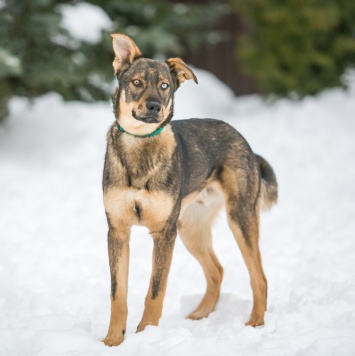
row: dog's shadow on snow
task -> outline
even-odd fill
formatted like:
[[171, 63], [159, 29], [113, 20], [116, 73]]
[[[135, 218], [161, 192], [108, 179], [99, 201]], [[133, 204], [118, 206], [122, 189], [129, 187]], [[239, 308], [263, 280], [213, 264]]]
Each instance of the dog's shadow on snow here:
[[[176, 311], [161, 318], [158, 327], [147, 326], [143, 332], [134, 335], [133, 329], [127, 333], [126, 340], [121, 346], [123, 351], [127, 347], [134, 346], [137, 350], [142, 347], [152, 343], [158, 343], [161, 347], [168, 348], [175, 347], [179, 344], [193, 340], [194, 345], [207, 342], [208, 339], [212, 343], [216, 338], [221, 339], [233, 339], [238, 332], [244, 330], [245, 334], [245, 323], [248, 319], [252, 305], [252, 301], [240, 299], [237, 295], [229, 293], [223, 293], [220, 297], [214, 312], [207, 317], [199, 320], [191, 320], [186, 318], [198, 305], [203, 298], [203, 294], [198, 294], [183, 296], [180, 301], [181, 305]], [[248, 334], [256, 332], [254, 328], [249, 328]], [[200, 341], [197, 342], [195, 338]]]
[[198, 320], [191, 320], [186, 318], [186, 316], [196, 309], [203, 297], [203, 294], [195, 294], [181, 297], [181, 303], [180, 308], [174, 314], [161, 319], [160, 326], [163, 327], [180, 327], [187, 328], [198, 331], [205, 332], [209, 329], [213, 332], [220, 328], [224, 329], [233, 326], [234, 329], [239, 327], [242, 329], [247, 321], [252, 307], [252, 301], [240, 299], [236, 294], [228, 293], [224, 293], [220, 295], [219, 300], [214, 311], [206, 318]]

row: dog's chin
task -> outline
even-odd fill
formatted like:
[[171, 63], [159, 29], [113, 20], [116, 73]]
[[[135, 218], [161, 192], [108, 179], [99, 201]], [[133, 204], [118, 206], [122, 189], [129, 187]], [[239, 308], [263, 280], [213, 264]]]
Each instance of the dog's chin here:
[[156, 124], [161, 122], [161, 120], [160, 116], [150, 115], [137, 115], [133, 110], [132, 113], [133, 118], [139, 121], [149, 124]]
[[161, 121], [159, 121], [155, 118], [152, 118], [155, 120], [147, 121], [137, 119], [132, 115], [130, 116], [123, 116], [119, 118], [117, 118], [119, 124], [123, 129], [125, 131], [130, 133], [134, 135], [145, 135], [150, 134], [156, 130], [159, 126], [161, 123]]

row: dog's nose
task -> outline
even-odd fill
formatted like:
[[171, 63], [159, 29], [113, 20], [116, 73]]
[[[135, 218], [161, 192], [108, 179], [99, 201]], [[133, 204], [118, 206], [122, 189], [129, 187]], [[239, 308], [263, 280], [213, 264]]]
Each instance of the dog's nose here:
[[161, 110], [161, 106], [158, 102], [154, 101], [150, 101], [146, 103], [146, 105], [148, 112], [154, 114], [158, 114]]

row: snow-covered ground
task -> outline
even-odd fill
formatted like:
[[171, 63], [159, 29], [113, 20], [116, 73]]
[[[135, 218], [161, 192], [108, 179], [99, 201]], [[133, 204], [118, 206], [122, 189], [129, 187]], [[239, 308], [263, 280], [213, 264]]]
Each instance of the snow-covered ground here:
[[149, 283], [152, 242], [146, 229], [134, 228], [132, 236], [129, 287], [129, 311], [126, 341], [117, 348], [107, 348], [100, 341], [107, 333], [110, 307], [110, 286], [106, 234], [107, 230], [102, 200], [101, 183], [105, 146], [105, 135], [113, 117], [110, 103], [87, 104], [65, 103], [55, 93], [36, 100], [32, 107], [25, 99], [12, 99], [10, 116], [0, 129], [0, 356], [100, 355], [205, 356], [248, 355], [323, 355], [355, 356], [355, 79], [347, 93], [337, 89], [297, 102], [281, 100], [269, 107], [257, 96], [234, 98], [230, 90], [208, 73], [196, 69], [200, 84], [184, 83], [179, 90], [176, 100], [176, 119], [184, 117], [215, 117], [228, 121], [246, 137], [254, 151], [264, 156], [275, 169], [279, 183], [279, 204], [269, 213], [262, 215], [261, 246], [264, 266], [269, 284], [266, 325], [255, 329], [244, 325], [251, 310], [251, 293], [248, 275], [240, 253], [222, 213], [214, 227], [215, 250], [225, 270], [220, 300], [215, 311], [206, 319], [194, 321], [184, 319], [201, 299], [205, 286], [202, 270], [178, 239], [176, 246], [160, 327], [149, 327], [139, 335], [134, 332], [143, 310], [144, 297]]

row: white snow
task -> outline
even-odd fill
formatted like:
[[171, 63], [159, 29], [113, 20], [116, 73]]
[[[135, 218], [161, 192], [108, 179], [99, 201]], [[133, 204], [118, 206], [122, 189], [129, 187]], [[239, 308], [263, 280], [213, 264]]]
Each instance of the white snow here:
[[60, 5], [60, 11], [62, 15], [61, 26], [67, 30], [74, 38], [83, 41], [94, 44], [100, 41], [101, 37], [101, 31], [104, 30], [110, 31], [112, 28], [112, 23], [109, 17], [101, 7], [83, 2], [72, 5]]
[[300, 102], [281, 100], [268, 107], [258, 96], [235, 98], [227, 88], [208, 73], [195, 69], [200, 84], [184, 83], [176, 95], [176, 118], [213, 116], [228, 121], [244, 135], [255, 151], [265, 157], [274, 168], [278, 178], [280, 191], [279, 205], [261, 218], [261, 247], [264, 266], [269, 285], [266, 325], [255, 329], [244, 325], [251, 310], [251, 293], [248, 275], [237, 246], [222, 213], [214, 227], [215, 250], [225, 270], [220, 300], [215, 311], [207, 319], [192, 321], [184, 318], [200, 302], [205, 286], [203, 274], [198, 264], [177, 239], [163, 313], [159, 327], [148, 327], [143, 333], [134, 333], [142, 313], [145, 294], [149, 284], [152, 242], [146, 229], [134, 228], [132, 236], [129, 287], [129, 316], [125, 343], [116, 348], [108, 348], [99, 341], [107, 334], [110, 306], [110, 286], [106, 234], [107, 230], [102, 199], [101, 180], [105, 149], [105, 134], [113, 118], [111, 103], [86, 104], [80, 103], [64, 103], [58, 95], [50, 94], [35, 100], [33, 105], [20, 98], [12, 99], [10, 117], [0, 128], [0, 353], [7, 356], [102, 355], [202, 356], [269, 355], [334, 355], [349, 356], [355, 353], [355, 79], [351, 79], [350, 91], [329, 90], [316, 97], [308, 97]]

